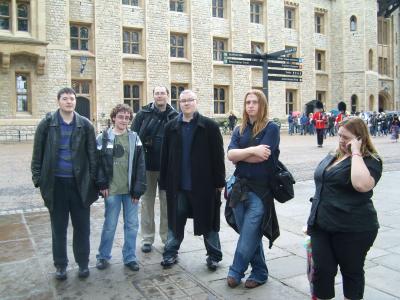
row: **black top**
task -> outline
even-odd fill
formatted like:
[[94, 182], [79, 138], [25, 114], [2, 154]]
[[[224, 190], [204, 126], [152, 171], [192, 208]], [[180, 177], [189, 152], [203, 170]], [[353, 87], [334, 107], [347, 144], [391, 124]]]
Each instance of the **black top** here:
[[228, 147], [228, 151], [232, 149], [243, 149], [252, 146], [257, 146], [261, 144], [270, 146], [271, 154], [270, 158], [268, 160], [258, 163], [250, 163], [242, 161], [237, 162], [235, 172], [235, 176], [248, 179], [254, 181], [258, 181], [269, 182], [272, 172], [275, 168], [276, 163], [279, 157], [280, 149], [279, 151], [280, 136], [279, 127], [273, 122], [269, 122], [266, 127], [253, 138], [252, 135], [253, 124], [248, 123], [244, 130], [243, 134], [240, 134], [240, 126], [236, 127], [232, 135], [231, 141]]
[[[328, 170], [326, 169], [335, 159], [334, 155], [328, 154], [320, 163], [314, 173], [314, 177], [316, 188], [315, 194], [312, 200], [311, 212], [308, 221], [308, 225], [312, 226], [316, 224], [323, 229], [332, 232], [360, 232], [378, 229], [379, 225], [375, 208], [371, 199], [374, 191], [363, 192], [359, 192], [354, 189], [351, 182], [351, 159], [350, 157], [342, 161]], [[380, 179], [382, 172], [382, 160], [372, 157], [364, 157], [364, 161], [371, 175], [375, 179], [375, 186]]]

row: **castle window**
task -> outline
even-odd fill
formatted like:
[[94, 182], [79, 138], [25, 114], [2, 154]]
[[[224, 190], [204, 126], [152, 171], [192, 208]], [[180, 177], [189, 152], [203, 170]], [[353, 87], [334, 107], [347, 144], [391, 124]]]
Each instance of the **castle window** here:
[[70, 41], [71, 49], [74, 50], [89, 50], [89, 35], [90, 31], [88, 26], [72, 24], [70, 26]]
[[223, 61], [223, 54], [227, 49], [227, 41], [224, 39], [214, 38], [213, 41], [213, 60], [216, 61]]
[[141, 54], [141, 32], [138, 30], [134, 30], [124, 29], [123, 34], [123, 53], [134, 54]]
[[224, 114], [227, 110], [226, 103], [227, 105], [227, 94], [228, 96], [227, 88], [225, 87], [218, 86], [214, 86], [214, 114]]
[[183, 58], [185, 58], [186, 36], [187, 35], [181, 34], [175, 34], [171, 33], [170, 38], [170, 57]]
[[28, 83], [28, 75], [26, 74], [16, 74], [16, 111], [19, 112], [28, 112], [28, 103], [29, 99], [28, 94], [29, 96]]
[[261, 24], [262, 22], [262, 3], [257, 1], [251, 1], [250, 4], [250, 22], [253, 23]]
[[184, 2], [186, 1], [182, 0], [171, 0], [170, 3], [170, 11], [183, 12], [184, 12]]
[[141, 83], [132, 83], [124, 82], [123, 90], [124, 96], [124, 103], [127, 104], [133, 109], [134, 113], [138, 112], [141, 106], [142, 102], [142, 91]]
[[10, 2], [8, 1], [1, 1], [0, 4], [0, 29], [7, 30], [11, 29], [10, 28]]
[[350, 31], [356, 31], [357, 29], [357, 18], [353, 15], [352, 17], [351, 15], [350, 22]]
[[224, 12], [225, 4], [225, 0], [212, 0], [212, 15], [213, 17], [224, 18]]

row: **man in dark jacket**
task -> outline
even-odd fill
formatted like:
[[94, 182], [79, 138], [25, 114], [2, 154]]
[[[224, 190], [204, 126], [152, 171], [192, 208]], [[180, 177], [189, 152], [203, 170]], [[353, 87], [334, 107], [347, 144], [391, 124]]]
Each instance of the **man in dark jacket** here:
[[[138, 133], [143, 145], [145, 152], [145, 159], [147, 188], [145, 193], [142, 198], [141, 205], [141, 219], [142, 251], [146, 253], [151, 252], [155, 237], [154, 207], [157, 189], [157, 184], [159, 179], [160, 161], [162, 140], [164, 135], [164, 128], [166, 123], [176, 117], [177, 113], [172, 106], [167, 103], [169, 95], [169, 90], [163, 86], [158, 86], [153, 89], [154, 102], [142, 108], [137, 114], [131, 127], [131, 130]], [[167, 212], [165, 191], [159, 190], [160, 214], [160, 223], [159, 232], [162, 242], [165, 243], [167, 238]]]
[[168, 214], [168, 238], [165, 247], [161, 264], [165, 268], [172, 266], [177, 260], [177, 254], [184, 236], [184, 230], [187, 218], [193, 218], [194, 230], [194, 235], [203, 235], [207, 254], [207, 265], [210, 270], [216, 270], [218, 263], [222, 258], [222, 254], [218, 232], [220, 228], [220, 218], [221, 192], [225, 183], [225, 174], [223, 140], [217, 123], [197, 112], [197, 96], [192, 90], [186, 90], [181, 93], [179, 102], [182, 113], [166, 125], [162, 149], [160, 176], [160, 188], [166, 190]]
[[31, 167], [33, 183], [39, 189], [50, 214], [52, 234], [53, 261], [56, 268], [55, 279], [62, 280], [67, 278], [66, 270], [68, 263], [66, 244], [68, 221], [70, 214], [73, 227], [73, 249], [75, 260], [79, 266], [78, 277], [83, 278], [90, 276], [88, 267], [90, 248], [89, 238], [90, 232], [90, 206], [98, 197], [98, 192], [95, 186], [96, 166], [96, 141], [94, 128], [89, 120], [75, 112], [76, 102], [76, 95], [74, 90], [70, 88], [64, 88], [59, 91], [57, 96], [59, 109], [52, 114], [48, 113], [38, 126], [35, 134]]

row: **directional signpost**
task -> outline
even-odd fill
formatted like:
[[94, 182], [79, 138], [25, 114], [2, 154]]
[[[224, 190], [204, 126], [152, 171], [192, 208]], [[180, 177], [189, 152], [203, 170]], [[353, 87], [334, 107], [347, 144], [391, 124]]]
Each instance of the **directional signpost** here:
[[268, 82], [271, 81], [298, 82], [302, 82], [302, 71], [299, 71], [303, 68], [301, 64], [303, 60], [302, 58], [297, 58], [287, 57], [284, 56], [296, 52], [296, 48], [291, 48], [289, 49], [283, 50], [272, 53], [263, 53], [254, 54], [235, 52], [224, 52], [223, 56], [224, 60], [224, 64], [229, 64], [247, 66], [259, 66], [263, 67], [263, 90], [268, 100]]

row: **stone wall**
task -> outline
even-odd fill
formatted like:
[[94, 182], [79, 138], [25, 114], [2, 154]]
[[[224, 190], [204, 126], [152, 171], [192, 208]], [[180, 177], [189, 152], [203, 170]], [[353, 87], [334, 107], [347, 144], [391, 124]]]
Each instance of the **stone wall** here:
[[[213, 86], [217, 85], [226, 86], [229, 92], [226, 113], [232, 110], [241, 115], [243, 107], [243, 94], [252, 87], [262, 87], [262, 69], [258, 67], [227, 66], [213, 60], [213, 37], [226, 38], [229, 51], [250, 52], [251, 42], [264, 43], [266, 52], [280, 51], [287, 46], [298, 47], [297, 56], [303, 58], [303, 83], [269, 82], [269, 100], [271, 117], [285, 118], [285, 90], [295, 90], [295, 110], [303, 110], [305, 104], [315, 98], [316, 91], [324, 91], [326, 96], [326, 109], [336, 108], [337, 102], [344, 100], [350, 110], [350, 99], [354, 93], [358, 98], [357, 110], [369, 110], [370, 95], [374, 97], [374, 110], [378, 109], [379, 92], [386, 86], [390, 88], [389, 94], [398, 110], [400, 103], [400, 38], [399, 11], [395, 12], [391, 18], [393, 33], [393, 78], [382, 78], [377, 72], [377, 35], [376, 0], [335, 1], [323, 0], [304, 1], [292, 0], [279, 0], [263, 1], [262, 24], [250, 23], [249, 0], [231, 0], [226, 9], [224, 18], [212, 18], [211, 1], [195, 0], [186, 2], [185, 12], [170, 12], [168, 2], [162, 0], [140, 1], [140, 7], [122, 5], [120, 0], [39, 0], [37, 7], [43, 9], [36, 14], [45, 18], [34, 35], [46, 42], [44, 72], [39, 73], [37, 56], [23, 54], [25, 45], [18, 43], [14, 46], [19, 50], [19, 55], [11, 55], [10, 64], [1, 62], [0, 67], [0, 126], [35, 126], [45, 113], [57, 108], [56, 96], [58, 89], [71, 84], [71, 80], [90, 80], [93, 88], [90, 95], [92, 119], [104, 123], [109, 112], [115, 104], [123, 102], [123, 81], [140, 82], [142, 86], [143, 105], [152, 101], [152, 90], [156, 84], [168, 86], [173, 82], [185, 84], [199, 95], [199, 111], [213, 117]], [[15, 110], [15, 71], [29, 73], [31, 105], [29, 113], [17, 114]], [[90, 51], [70, 50], [69, 22], [87, 24], [91, 27]], [[136, 55], [122, 53], [122, 33], [124, 28], [138, 28], [142, 34], [142, 54]], [[170, 58], [170, 33], [181, 33], [186, 35], [186, 54], [184, 59]], [[284, 8], [286, 4], [296, 9], [296, 29], [284, 29]], [[325, 71], [315, 71], [315, 49], [325, 51]], [[316, 11], [324, 14], [324, 34], [314, 33], [314, 15]], [[368, 49], [374, 50], [374, 65], [372, 70], [368, 70]], [[353, 32], [349, 29], [351, 15], [357, 16], [357, 31]], [[84, 54], [88, 59], [84, 72], [80, 72], [80, 58]], [[0, 60], [3, 61], [3, 54], [0, 46]]]

